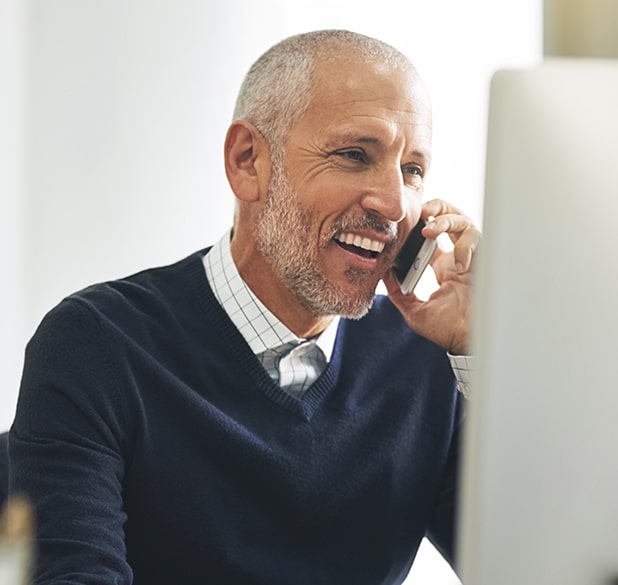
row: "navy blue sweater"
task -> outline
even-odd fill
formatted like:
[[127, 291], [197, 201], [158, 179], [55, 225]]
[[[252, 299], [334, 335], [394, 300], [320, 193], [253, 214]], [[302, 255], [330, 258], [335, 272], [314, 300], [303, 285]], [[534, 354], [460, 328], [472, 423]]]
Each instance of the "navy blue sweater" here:
[[371, 585], [400, 583], [405, 577], [423, 536], [428, 534], [448, 558], [452, 553], [457, 438], [461, 406], [445, 351], [410, 331], [388, 299], [380, 296], [365, 319], [341, 320], [330, 365], [300, 401], [288, 395], [272, 381], [211, 293], [201, 261], [203, 251], [169, 267], [149, 270], [119, 281], [97, 285], [67, 298], [46, 316], [28, 347], [16, 418], [10, 434], [10, 490], [27, 493], [34, 502], [38, 521], [39, 560], [36, 583], [57, 584]]

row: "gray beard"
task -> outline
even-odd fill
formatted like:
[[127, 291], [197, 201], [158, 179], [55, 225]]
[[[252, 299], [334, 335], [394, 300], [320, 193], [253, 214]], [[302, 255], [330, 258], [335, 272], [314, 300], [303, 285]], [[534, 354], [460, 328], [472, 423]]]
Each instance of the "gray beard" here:
[[[337, 315], [358, 320], [367, 313], [373, 304], [377, 282], [373, 272], [353, 268], [349, 268], [344, 272], [349, 284], [356, 287], [356, 295], [326, 278], [320, 269], [319, 262], [314, 246], [308, 246], [306, 240], [307, 226], [315, 225], [315, 218], [311, 211], [299, 205], [297, 197], [283, 173], [282, 166], [273, 161], [273, 173], [269, 187], [266, 203], [257, 225], [257, 249], [269, 263], [276, 274], [297, 299], [300, 305], [314, 317]], [[356, 227], [373, 227], [382, 231], [392, 231], [393, 227], [376, 218], [368, 217], [355, 220]], [[342, 226], [337, 226], [336, 231], [325, 236], [325, 240], [319, 246], [327, 245], [337, 231], [342, 231]]]

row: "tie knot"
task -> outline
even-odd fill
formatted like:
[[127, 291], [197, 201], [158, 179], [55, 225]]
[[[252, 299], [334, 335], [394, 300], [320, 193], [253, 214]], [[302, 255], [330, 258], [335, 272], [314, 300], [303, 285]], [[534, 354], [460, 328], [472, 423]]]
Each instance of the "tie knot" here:
[[320, 375], [326, 366], [326, 358], [323, 351], [319, 348], [314, 340], [299, 342], [295, 341], [287, 343], [264, 352], [262, 363], [273, 377], [285, 391], [299, 399], [308, 388]]

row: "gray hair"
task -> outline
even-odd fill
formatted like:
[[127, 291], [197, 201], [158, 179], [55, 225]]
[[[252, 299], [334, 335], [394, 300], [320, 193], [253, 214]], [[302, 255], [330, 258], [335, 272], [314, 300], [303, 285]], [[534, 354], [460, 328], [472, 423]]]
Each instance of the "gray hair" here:
[[323, 30], [296, 35], [283, 40], [266, 51], [251, 67], [244, 79], [237, 100], [234, 112], [234, 119], [245, 119], [255, 125], [265, 138], [274, 154], [281, 154], [285, 145], [286, 135], [292, 126], [306, 111], [311, 101], [315, 84], [313, 74], [315, 63], [338, 57], [343, 53], [365, 62], [384, 63], [395, 69], [416, 71], [405, 55], [386, 43], [370, 37], [344, 30]]

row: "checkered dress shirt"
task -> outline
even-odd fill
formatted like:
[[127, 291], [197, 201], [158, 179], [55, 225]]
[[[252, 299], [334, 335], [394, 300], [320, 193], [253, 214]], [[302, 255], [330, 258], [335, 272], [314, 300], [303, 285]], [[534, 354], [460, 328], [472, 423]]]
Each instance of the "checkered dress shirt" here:
[[[323, 333], [316, 337], [308, 340], [297, 337], [267, 309], [242, 280], [232, 259], [230, 245], [231, 234], [229, 230], [211, 249], [203, 260], [207, 277], [217, 299], [241, 333], [270, 376], [285, 390], [299, 399], [321, 373], [330, 359], [334, 344], [339, 318], [335, 318]], [[457, 381], [458, 390], [468, 399], [471, 393], [470, 384], [472, 365], [472, 356], [455, 356], [449, 354], [450, 363]]]
[[211, 249], [204, 257], [203, 261], [207, 277], [215, 296], [273, 380], [279, 384], [285, 391], [299, 399], [323, 371], [331, 357], [339, 318], [335, 318], [323, 333], [311, 339], [299, 338], [274, 316], [255, 295], [241, 278], [231, 256], [229, 230]]

